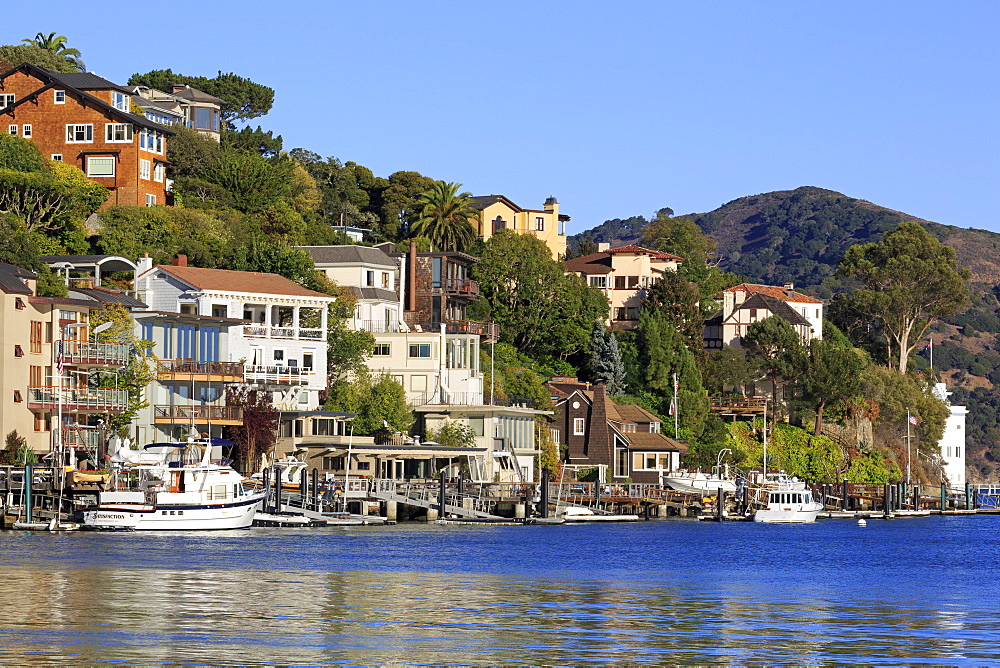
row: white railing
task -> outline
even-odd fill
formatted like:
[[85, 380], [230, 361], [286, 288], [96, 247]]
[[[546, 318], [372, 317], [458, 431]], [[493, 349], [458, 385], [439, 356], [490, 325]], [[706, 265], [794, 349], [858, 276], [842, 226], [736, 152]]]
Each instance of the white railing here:
[[63, 340], [62, 345], [62, 353], [64, 361], [69, 364], [106, 363], [118, 363], [122, 365], [129, 357], [129, 346], [124, 344], [85, 341]]
[[[100, 411], [113, 411], [122, 410], [128, 402], [128, 391], [119, 389], [91, 388], [65, 388], [61, 390], [63, 408], [68, 410], [93, 409]], [[41, 386], [39, 387], [29, 387], [29, 402], [55, 408], [60, 404], [60, 388], [53, 386]]]
[[248, 381], [271, 383], [295, 383], [308, 384], [314, 376], [314, 370], [310, 367], [284, 366], [244, 365], [244, 378]]
[[244, 325], [243, 329], [243, 333], [245, 337], [267, 338], [321, 340], [325, 338], [325, 330], [312, 328], [276, 327], [271, 327], [264, 325]]

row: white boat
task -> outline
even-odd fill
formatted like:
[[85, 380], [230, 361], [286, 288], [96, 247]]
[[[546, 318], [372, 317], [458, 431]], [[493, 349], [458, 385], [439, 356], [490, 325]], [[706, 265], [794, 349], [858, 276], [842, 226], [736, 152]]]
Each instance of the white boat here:
[[792, 478], [779, 486], [768, 491], [767, 506], [755, 512], [753, 518], [754, 522], [773, 523], [814, 523], [819, 512], [823, 509], [823, 505], [815, 500], [810, 490], [806, 489], [804, 483]]
[[730, 494], [736, 492], [737, 488], [736, 481], [725, 475], [700, 471], [691, 471], [680, 470], [662, 474], [662, 482], [676, 491], [692, 494], [700, 494], [710, 496], [717, 494], [719, 489]]
[[129, 481], [129, 490], [100, 492], [97, 506], [84, 511], [84, 528], [114, 530], [214, 530], [247, 528], [251, 526], [257, 509], [265, 494], [244, 490], [242, 476], [229, 466], [211, 461], [212, 443], [190, 441], [186, 443], [153, 444], [141, 451], [119, 450], [111, 460], [121, 466], [118, 476]]

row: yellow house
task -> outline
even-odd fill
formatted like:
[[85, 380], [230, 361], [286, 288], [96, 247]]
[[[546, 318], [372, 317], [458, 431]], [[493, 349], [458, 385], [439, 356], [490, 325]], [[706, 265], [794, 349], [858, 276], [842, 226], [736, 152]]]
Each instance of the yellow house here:
[[549, 248], [554, 259], [561, 260], [566, 254], [566, 224], [571, 218], [567, 215], [559, 213], [559, 204], [554, 196], [546, 199], [542, 210], [523, 209], [503, 195], [472, 196], [474, 207], [480, 211], [478, 236], [483, 239], [488, 239], [498, 230], [509, 229], [521, 234], [533, 235], [545, 242]]

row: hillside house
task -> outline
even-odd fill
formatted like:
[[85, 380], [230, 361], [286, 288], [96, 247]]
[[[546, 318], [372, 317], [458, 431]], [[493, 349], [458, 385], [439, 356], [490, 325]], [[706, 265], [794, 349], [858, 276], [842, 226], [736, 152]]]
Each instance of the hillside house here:
[[782, 287], [756, 284], [741, 284], [722, 291], [722, 308], [705, 323], [704, 338], [705, 348], [716, 349], [726, 346], [740, 346], [740, 340], [752, 323], [773, 316], [782, 317], [798, 332], [803, 343], [813, 339], [821, 340], [824, 302], [794, 290], [794, 285], [790, 283]]
[[473, 196], [474, 207], [480, 212], [477, 233], [480, 238], [486, 240], [501, 229], [508, 229], [520, 234], [532, 235], [544, 241], [549, 248], [553, 258], [559, 260], [566, 256], [566, 225], [571, 218], [567, 215], [559, 213], [559, 204], [554, 196], [546, 199], [542, 210], [523, 209], [503, 195]]
[[22, 137], [35, 143], [45, 158], [77, 166], [91, 179], [110, 189], [111, 193], [103, 206], [120, 205], [152, 206], [168, 203], [167, 162], [167, 141], [174, 133], [168, 128], [132, 111], [132, 90], [90, 73], [58, 73], [26, 63], [0, 75], [0, 130]]

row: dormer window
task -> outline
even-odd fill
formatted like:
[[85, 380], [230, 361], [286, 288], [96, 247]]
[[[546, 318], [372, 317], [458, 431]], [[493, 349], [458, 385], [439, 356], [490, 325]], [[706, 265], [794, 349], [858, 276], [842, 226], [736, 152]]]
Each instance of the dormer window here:
[[113, 105], [115, 109], [125, 112], [130, 112], [130, 95], [119, 92], [113, 92]]
[[650, 433], [661, 433], [661, 422], [651, 422], [649, 427]]

